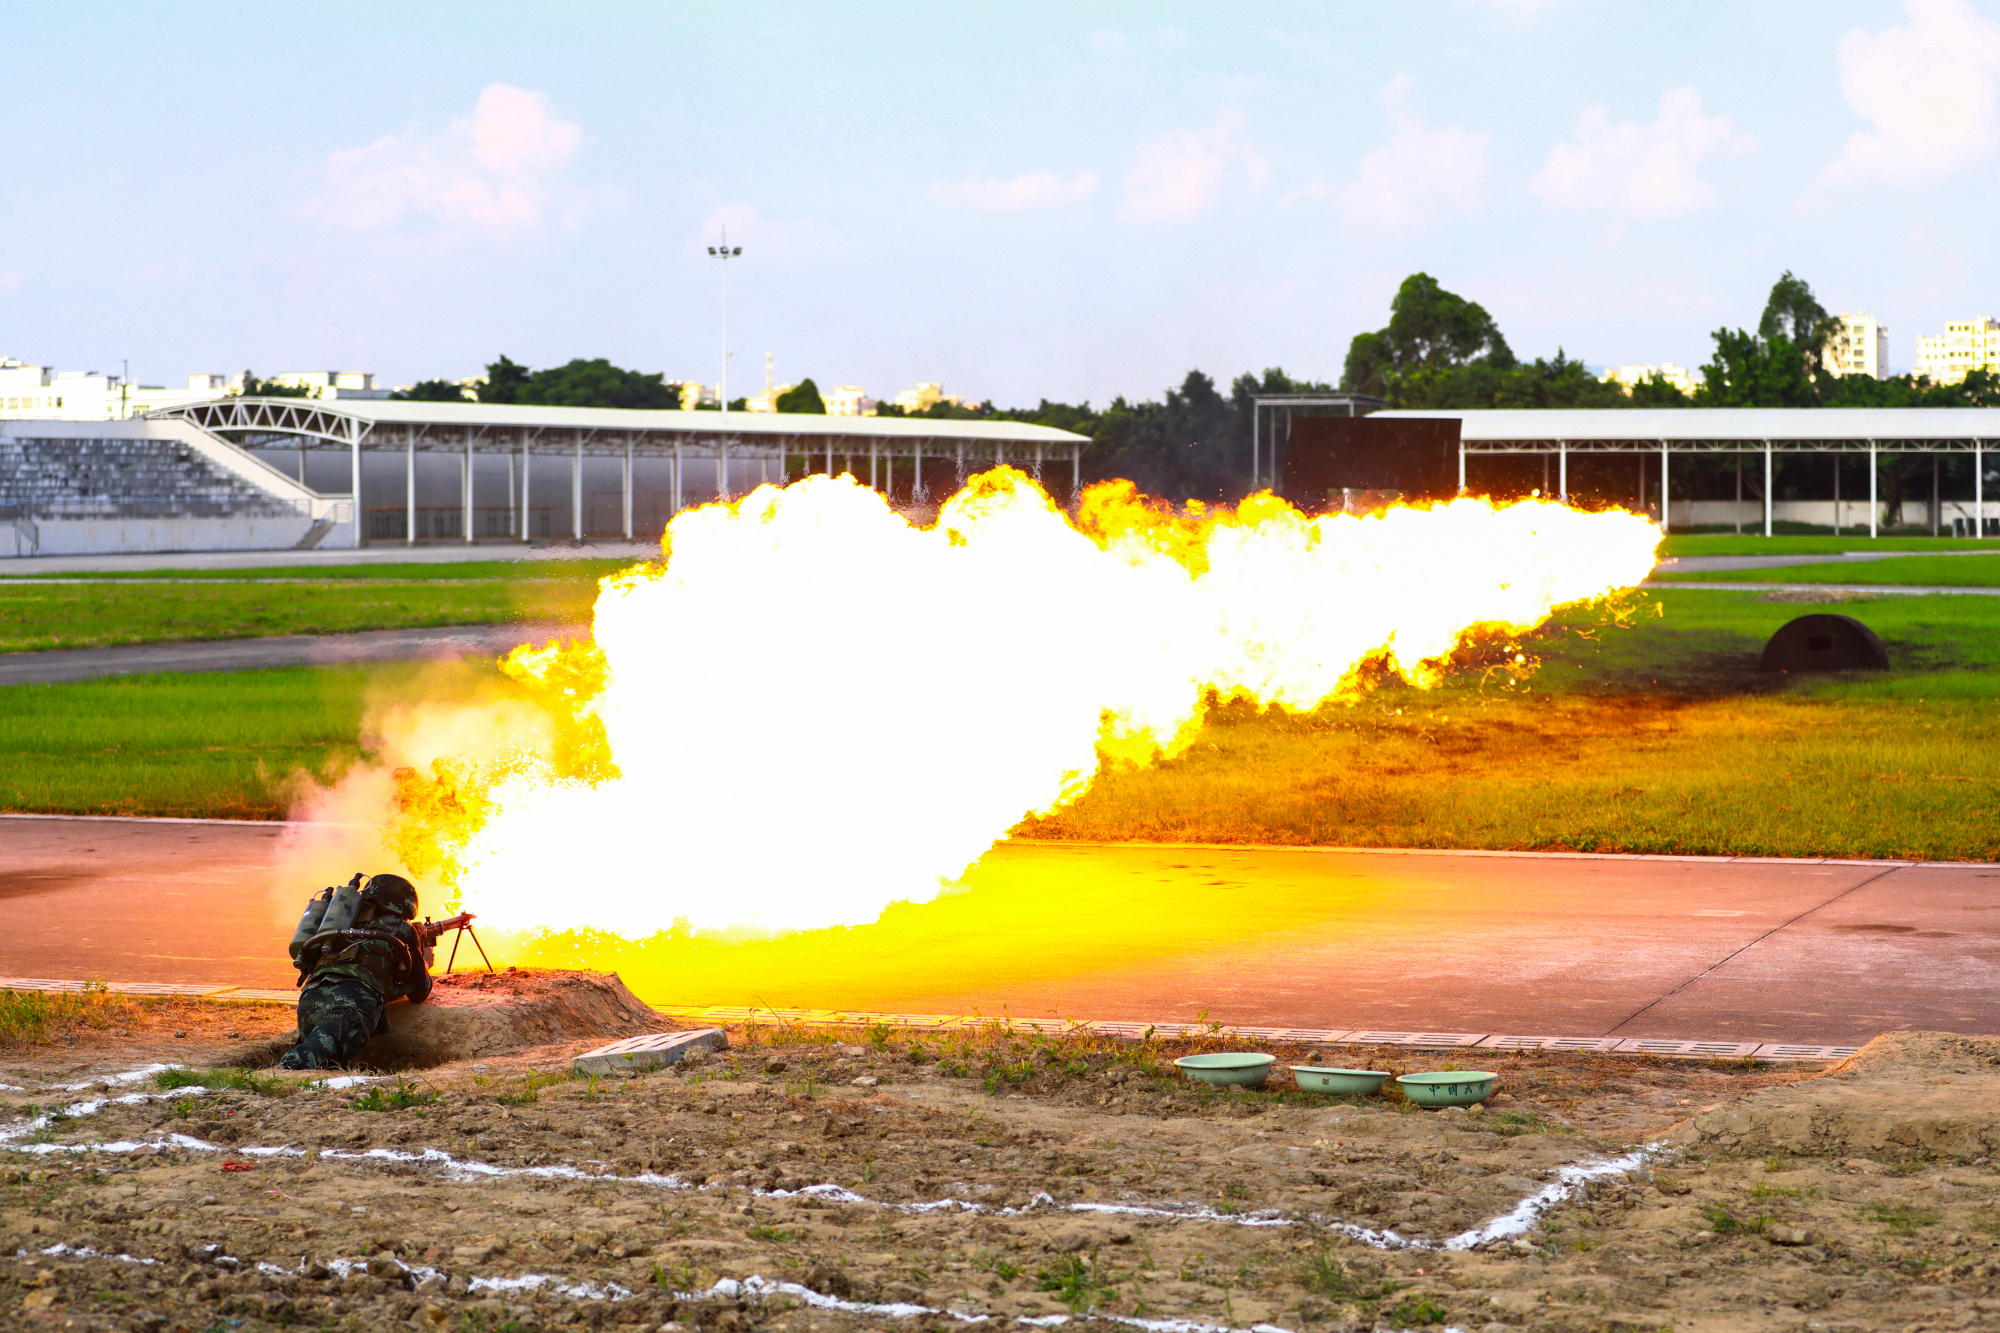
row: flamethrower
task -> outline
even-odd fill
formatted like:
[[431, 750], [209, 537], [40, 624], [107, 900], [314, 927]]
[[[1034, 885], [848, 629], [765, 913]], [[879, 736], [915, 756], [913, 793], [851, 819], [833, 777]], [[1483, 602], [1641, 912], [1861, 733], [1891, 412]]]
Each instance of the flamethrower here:
[[434, 964], [435, 946], [446, 931], [456, 932], [446, 968], [448, 974], [452, 969], [461, 938], [469, 936], [490, 973], [495, 970], [470, 926], [476, 915], [467, 911], [435, 923], [428, 918], [412, 925], [423, 949], [426, 968]]

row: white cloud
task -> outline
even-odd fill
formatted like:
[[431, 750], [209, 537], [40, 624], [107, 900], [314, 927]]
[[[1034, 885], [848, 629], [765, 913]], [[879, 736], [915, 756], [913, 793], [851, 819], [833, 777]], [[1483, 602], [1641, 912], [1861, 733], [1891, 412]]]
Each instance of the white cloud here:
[[18, 289], [22, 281], [22, 274], [16, 270], [5, 270], [0, 272], [0, 291], [11, 292]]
[[324, 222], [360, 230], [379, 230], [394, 226], [410, 214], [427, 214], [439, 221], [503, 234], [538, 228], [552, 209], [573, 221], [578, 199], [562, 190], [559, 175], [582, 141], [578, 124], [553, 117], [542, 93], [495, 83], [483, 89], [470, 117], [452, 121], [443, 133], [433, 136], [388, 134], [360, 148], [337, 150], [330, 156], [324, 177], [332, 192], [315, 210]]
[[1124, 33], [1111, 29], [1099, 29], [1092, 32], [1087, 39], [1087, 44], [1091, 50], [1102, 53], [1123, 50], [1127, 44], [1127, 39]]
[[931, 185], [927, 196], [931, 202], [951, 206], [962, 206], [990, 212], [1012, 212], [1067, 206], [1087, 201], [1098, 189], [1099, 175], [1095, 170], [1084, 170], [1067, 179], [1054, 172], [1044, 170], [1019, 174], [1009, 179], [977, 179], [960, 182], [938, 182]]
[[1167, 131], [1139, 145], [1135, 152], [1136, 164], [1123, 178], [1120, 217], [1127, 221], [1170, 222], [1189, 220], [1212, 209], [1231, 180], [1250, 190], [1267, 184], [1272, 173], [1268, 162], [1243, 133], [1248, 121], [1240, 112], [1225, 109], [1208, 129]]
[[1856, 132], [1818, 178], [1824, 185], [1843, 186], [1883, 181], [1912, 182], [1939, 178], [1989, 158], [2000, 143], [2000, 88], [1996, 88], [1996, 73], [2000, 73], [2000, 25], [1977, 14], [1966, 0], [1906, 0], [1907, 27], [1889, 28], [1874, 36], [1857, 27], [1846, 34], [1836, 46], [1843, 94], [1852, 110], [1875, 128]]
[[[1377, 234], [1427, 223], [1441, 207], [1470, 216], [1481, 208], [1491, 134], [1466, 130], [1456, 125], [1432, 127], [1407, 108], [1416, 80], [1401, 72], [1386, 86], [1381, 99], [1390, 113], [1393, 131], [1388, 141], [1364, 156], [1354, 179], [1339, 192], [1341, 210], [1356, 230]], [[1323, 185], [1305, 193], [1332, 193]]]
[[1757, 148], [1754, 137], [1738, 133], [1728, 115], [1705, 116], [1698, 93], [1691, 87], [1664, 92], [1652, 123], [1612, 122], [1605, 106], [1590, 106], [1579, 118], [1574, 141], [1554, 146], [1529, 186], [1551, 211], [1607, 213], [1634, 219], [1682, 217], [1713, 204], [1717, 197], [1716, 188], [1698, 174], [1703, 159], [1711, 155], [1734, 158]]

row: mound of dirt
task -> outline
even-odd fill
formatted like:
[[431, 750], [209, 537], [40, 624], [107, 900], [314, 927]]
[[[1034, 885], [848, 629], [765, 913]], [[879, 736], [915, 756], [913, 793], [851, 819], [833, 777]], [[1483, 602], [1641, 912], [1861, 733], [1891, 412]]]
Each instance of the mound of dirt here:
[[430, 998], [421, 1006], [399, 1003], [388, 1007], [389, 1033], [373, 1039], [356, 1063], [383, 1069], [419, 1068], [581, 1039], [610, 1039], [675, 1030], [676, 1025], [638, 1000], [615, 974], [553, 969], [508, 968], [496, 973], [458, 971], [437, 978]]
[[1675, 1131], [1674, 1139], [1685, 1144], [1705, 1144], [1747, 1154], [1787, 1152], [1803, 1155], [1862, 1156], [1924, 1155], [1968, 1160], [2000, 1156], [2000, 1038], [1921, 1032], [1882, 1035], [1818, 1078], [1766, 1089], [1698, 1113]]

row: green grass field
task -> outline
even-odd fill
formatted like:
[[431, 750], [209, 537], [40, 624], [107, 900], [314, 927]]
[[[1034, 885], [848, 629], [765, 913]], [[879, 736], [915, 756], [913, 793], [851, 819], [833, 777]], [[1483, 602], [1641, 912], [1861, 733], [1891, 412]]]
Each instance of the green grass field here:
[[[1223, 707], [1184, 756], [1150, 769], [1106, 772], [1077, 804], [1018, 831], [1043, 838], [1973, 859], [2000, 855], [2000, 598], [1894, 595], [1819, 608], [1723, 589], [1667, 589], [1638, 598], [1643, 613], [1621, 628], [1599, 611], [1570, 612], [1531, 640], [1540, 666], [1518, 684], [1472, 660], [1443, 688], [1426, 693], [1395, 684], [1303, 716]], [[329, 778], [356, 758], [363, 702], [372, 684], [408, 690], [418, 667], [384, 666], [159, 676], [0, 689], [0, 807], [21, 811], [282, 817], [294, 772]], [[1789, 618], [1821, 608], [1858, 616], [1890, 646], [1891, 672], [1808, 678], [1771, 677], [1754, 669], [1764, 639]]]
[[23, 582], [84, 582], [279, 581], [417, 580], [422, 582], [570, 580], [589, 581], [632, 565], [633, 561], [599, 557], [563, 557], [554, 559], [376, 563], [273, 566], [233, 569], [176, 569], [11, 575], [0, 569], [0, 582], [15, 580]]
[[1886, 560], [1853, 560], [1759, 569], [1682, 571], [1669, 567], [1656, 571], [1651, 578], [1660, 582], [1827, 584], [1883, 586], [2000, 587], [2000, 551], [1992, 554], [1942, 555], [1902, 555]]
[[1750, 534], [1671, 533], [1663, 539], [1661, 554], [1668, 556], [1727, 556], [1837, 554], [1847, 551], [1897, 551], [2000, 550], [2000, 540], [1899, 535], [1869, 539], [1864, 531], [1858, 535], [1775, 535], [1769, 538]]
[[356, 757], [364, 699], [372, 677], [412, 668], [353, 667], [135, 676], [69, 684], [0, 687], [0, 807], [20, 811], [257, 819], [284, 817], [287, 790], [299, 771], [330, 779]]
[[267, 583], [236, 580], [168, 582], [153, 580], [71, 583], [19, 580], [0, 583], [0, 652], [97, 647], [150, 642], [206, 640], [525, 621], [573, 621], [587, 619], [596, 596], [595, 575], [560, 579], [518, 580], [493, 578], [474, 580], [345, 579]]

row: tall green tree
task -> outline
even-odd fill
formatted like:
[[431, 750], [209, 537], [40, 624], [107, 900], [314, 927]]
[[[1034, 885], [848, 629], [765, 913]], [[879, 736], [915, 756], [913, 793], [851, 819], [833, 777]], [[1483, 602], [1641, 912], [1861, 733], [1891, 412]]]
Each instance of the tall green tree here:
[[390, 395], [390, 399], [429, 402], [464, 402], [470, 400], [463, 387], [456, 382], [439, 379], [428, 379], [420, 381], [406, 389], [394, 391]]
[[604, 358], [575, 359], [563, 365], [533, 371], [503, 355], [488, 366], [486, 380], [479, 390], [479, 401], [489, 403], [637, 409], [676, 409], [680, 402], [680, 386], [658, 373], [649, 374], [617, 367]]
[[1395, 377], [1420, 370], [1439, 370], [1477, 362], [1501, 369], [1511, 369], [1517, 361], [1494, 320], [1482, 306], [1443, 289], [1431, 275], [1420, 272], [1405, 278], [1391, 304], [1390, 320], [1385, 329], [1356, 336], [1351, 342], [1343, 372], [1343, 389], [1389, 397]]
[[808, 377], [793, 388], [776, 398], [774, 405], [777, 413], [825, 415], [826, 410], [824, 401], [812, 379]]
[[1830, 315], [1816, 299], [1807, 283], [1786, 270], [1772, 288], [1759, 323], [1758, 335], [1767, 345], [1784, 338], [1800, 352], [1810, 374], [1816, 376], [1823, 370], [1825, 349], [1840, 327], [1839, 321]]

